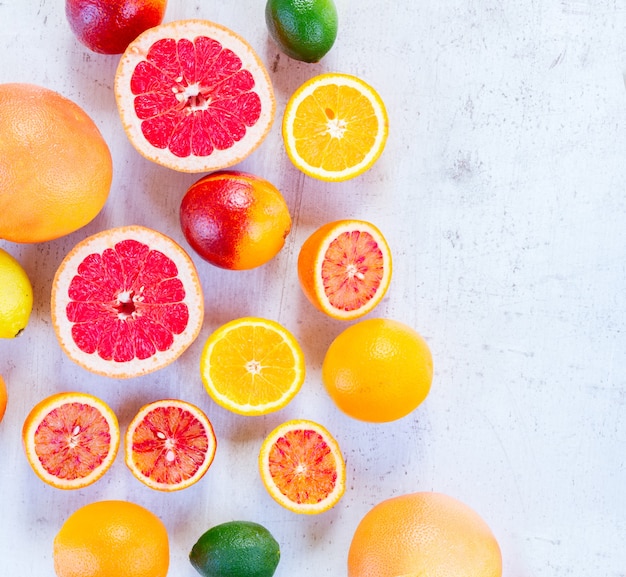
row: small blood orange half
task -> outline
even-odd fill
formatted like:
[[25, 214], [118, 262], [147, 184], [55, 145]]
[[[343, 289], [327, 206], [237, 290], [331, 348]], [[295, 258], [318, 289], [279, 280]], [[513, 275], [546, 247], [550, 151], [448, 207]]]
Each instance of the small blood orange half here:
[[298, 275], [303, 292], [314, 306], [333, 318], [341, 320], [351, 320], [361, 317], [375, 308], [384, 296], [390, 283], [392, 271], [392, 259], [390, 250], [386, 240], [378, 228], [368, 222], [357, 220], [341, 220], [328, 223], [317, 230], [305, 241], [300, 251], [298, 261]]
[[56, 393], [41, 401], [30, 411], [23, 425], [22, 438], [27, 459], [36, 474], [45, 482], [59, 489], [75, 489], [87, 486], [98, 480], [111, 466], [117, 454], [120, 440], [120, 432], [116, 416], [105, 402], [89, 394], [74, 392]]
[[326, 511], [334, 506], [341, 498], [345, 490], [346, 469], [344, 460], [337, 442], [324, 427], [314, 422], [305, 420], [292, 420], [280, 425], [269, 434], [263, 443], [259, 457], [260, 476], [269, 494], [282, 506], [296, 513], [315, 514]]
[[216, 439], [211, 423], [201, 409], [185, 401], [168, 399], [153, 402], [141, 408], [128, 427], [125, 437], [125, 462], [135, 477], [146, 485], [154, 489], [170, 492], [186, 488], [200, 480], [212, 463], [217, 446]]
[[123, 126], [131, 142], [143, 156], [161, 165], [184, 172], [208, 172], [234, 165], [244, 159], [263, 141], [273, 122], [275, 114], [275, 100], [270, 78], [264, 65], [248, 42], [224, 26], [205, 20], [180, 20], [154, 27], [141, 34], [128, 46], [119, 63], [115, 80], [115, 94]]
[[195, 266], [185, 251], [171, 239], [156, 231], [138, 226], [129, 226], [102, 231], [80, 242], [63, 260], [57, 271], [53, 282], [51, 302], [52, 321], [61, 347], [74, 362], [95, 373], [116, 378], [128, 378], [143, 375], [164, 367], [179, 357], [196, 338], [203, 322], [204, 306], [202, 291]]

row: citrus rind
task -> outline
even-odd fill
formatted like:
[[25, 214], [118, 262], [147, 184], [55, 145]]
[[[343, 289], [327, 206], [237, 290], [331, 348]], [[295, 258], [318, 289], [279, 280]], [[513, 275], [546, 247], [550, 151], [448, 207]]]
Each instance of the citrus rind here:
[[[296, 167], [306, 174], [314, 178], [325, 181], [344, 181], [360, 175], [370, 168], [381, 155], [387, 140], [389, 123], [386, 108], [379, 94], [368, 84], [356, 76], [338, 73], [326, 73], [311, 78], [299, 87], [293, 94], [287, 103], [283, 117], [282, 133], [286, 151], [289, 158]], [[298, 152], [299, 144], [295, 129], [297, 124], [298, 110], [303, 101], [313, 96], [318, 89], [333, 85], [352, 88], [361, 94], [369, 103], [371, 107], [371, 112], [377, 119], [377, 130], [373, 143], [358, 163], [346, 167], [342, 170], [328, 170], [311, 164]], [[350, 119], [345, 119], [334, 117], [329, 119], [332, 123], [322, 126], [318, 125], [313, 129], [307, 130], [303, 140], [319, 138], [321, 134], [332, 133], [338, 128], [339, 131], [349, 130]], [[339, 122], [346, 122], [345, 126], [336, 127]], [[321, 111], [323, 116], [327, 111]]]
[[[338, 443], [326, 428], [319, 424], [310, 420], [298, 419], [285, 422], [274, 429], [263, 442], [260, 450], [258, 462], [261, 479], [263, 484], [270, 495], [278, 504], [295, 513], [304, 514], [317, 514], [327, 511], [337, 504], [345, 492], [346, 478], [346, 471], [345, 462]], [[333, 488], [323, 499], [315, 503], [296, 503], [285, 495], [274, 481], [270, 468], [270, 453], [278, 440], [291, 431], [313, 431], [320, 436], [330, 451], [334, 460], [336, 476]]]

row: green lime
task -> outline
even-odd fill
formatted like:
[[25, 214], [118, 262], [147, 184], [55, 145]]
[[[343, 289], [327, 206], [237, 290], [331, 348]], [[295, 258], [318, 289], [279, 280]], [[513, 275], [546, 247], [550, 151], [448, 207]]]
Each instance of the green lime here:
[[279, 562], [280, 556], [280, 549], [278, 543], [266, 528], [256, 523], [245, 521], [232, 521], [212, 527], [201, 536], [193, 547], [189, 556], [191, 564], [203, 577], [272, 577]]
[[271, 36], [285, 54], [297, 60], [311, 63], [317, 62], [330, 50], [334, 43], [337, 35], [337, 11], [333, 0], [268, 0], [265, 11], [266, 23]]

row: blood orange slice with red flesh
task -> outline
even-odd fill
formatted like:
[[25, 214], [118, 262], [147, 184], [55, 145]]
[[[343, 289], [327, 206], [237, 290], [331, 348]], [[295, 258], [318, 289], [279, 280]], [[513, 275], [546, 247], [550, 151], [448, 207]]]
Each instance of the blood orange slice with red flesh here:
[[388, 243], [378, 228], [369, 222], [347, 219], [327, 223], [314, 232], [302, 245], [298, 260], [298, 276], [302, 290], [311, 303], [317, 308], [333, 318], [341, 320], [352, 320], [363, 316], [371, 311], [380, 303], [390, 285], [392, 270], [392, 258]]
[[31, 410], [24, 423], [22, 431], [23, 443], [27, 458], [35, 473], [45, 482], [60, 489], [75, 489], [87, 486], [98, 480], [110, 467], [114, 460], [118, 450], [120, 439], [119, 425], [116, 416], [106, 403], [91, 395], [83, 393], [58, 393], [41, 401]]
[[125, 459], [127, 465], [135, 477], [151, 488], [164, 491], [174, 491], [186, 488], [194, 484], [206, 473], [214, 458], [217, 443], [211, 423], [204, 413], [197, 407], [182, 400], [161, 400], [149, 404], [141, 408], [128, 427], [125, 439]]
[[202, 291], [195, 266], [185, 251], [170, 238], [156, 231], [138, 226], [128, 226], [102, 231], [82, 241], [65, 257], [58, 269], [53, 282], [51, 304], [53, 326], [62, 348], [72, 360], [94, 373], [117, 378], [127, 378], [143, 375], [164, 367], [179, 357], [196, 338], [203, 322], [204, 308]]
[[275, 100], [270, 79], [265, 66], [249, 43], [227, 27], [204, 20], [181, 20], [154, 27], [141, 34], [128, 46], [119, 63], [115, 80], [115, 94], [123, 126], [131, 142], [143, 156], [159, 164], [184, 172], [209, 172], [234, 165], [249, 155], [267, 135], [275, 117]]

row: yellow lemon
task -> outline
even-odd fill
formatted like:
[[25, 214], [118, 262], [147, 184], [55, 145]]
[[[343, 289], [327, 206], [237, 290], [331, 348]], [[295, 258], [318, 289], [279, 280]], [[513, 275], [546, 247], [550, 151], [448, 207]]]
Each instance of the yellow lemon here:
[[27, 326], [33, 306], [33, 293], [30, 281], [25, 271], [17, 260], [7, 252], [0, 248], [0, 338], [12, 338], [16, 336]]

